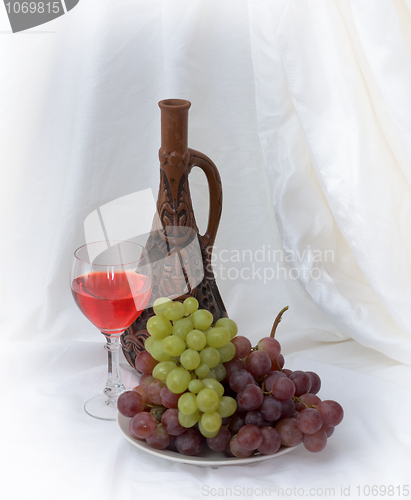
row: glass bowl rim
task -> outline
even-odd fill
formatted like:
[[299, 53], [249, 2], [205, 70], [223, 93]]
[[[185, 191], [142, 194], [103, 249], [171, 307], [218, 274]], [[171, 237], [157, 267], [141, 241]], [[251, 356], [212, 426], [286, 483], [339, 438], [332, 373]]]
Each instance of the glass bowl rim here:
[[[139, 259], [134, 261], [118, 264], [95, 264], [81, 258], [77, 254], [80, 250], [86, 247], [99, 243], [127, 243], [142, 248], [142, 254], [147, 252], [146, 248], [141, 245], [137, 243], [126, 240], [99, 240], [88, 243], [84, 244], [77, 248], [74, 252], [74, 256], [76, 260], [85, 264], [91, 265], [97, 267], [122, 267], [138, 263]], [[110, 245], [109, 247], [115, 245]]]

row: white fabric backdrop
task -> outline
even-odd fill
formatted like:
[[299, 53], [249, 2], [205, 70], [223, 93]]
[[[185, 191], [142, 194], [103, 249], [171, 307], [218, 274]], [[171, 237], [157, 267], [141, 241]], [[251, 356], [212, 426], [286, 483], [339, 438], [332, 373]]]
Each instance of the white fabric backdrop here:
[[[257, 83], [257, 109], [259, 116], [259, 127], [276, 215], [284, 247], [294, 256], [294, 266], [301, 271], [301, 283], [317, 305], [340, 330], [363, 344], [409, 364], [411, 359], [411, 310], [410, 263], [411, 237], [408, 220], [411, 209], [410, 173], [411, 169], [411, 52], [403, 33], [411, 30], [411, 17], [403, 3], [379, 0], [373, 3], [371, 16], [368, 2], [324, 2], [310, 1], [267, 3], [253, 3], [253, 57]], [[327, 249], [332, 249], [334, 258], [315, 264], [316, 250], [324, 256]], [[302, 265], [309, 270], [317, 266], [322, 276], [311, 279], [308, 271], [303, 277]], [[260, 50], [259, 42], [264, 36], [266, 50]], [[295, 256], [302, 255], [306, 252], [302, 262]]]
[[[408, 419], [410, 407], [409, 235], [410, 169], [410, 11], [405, 1], [377, 0], [371, 10], [364, 1], [174, 1], [82, 1], [70, 13], [46, 25], [18, 34], [10, 34], [5, 13], [0, 7], [0, 115], [2, 275], [0, 287], [4, 387], [1, 423], [0, 488], [4, 498], [123, 498], [164, 493], [164, 482], [171, 498], [203, 498], [208, 488], [270, 485], [333, 488], [351, 487], [351, 497], [357, 496], [356, 484], [407, 485], [411, 446]], [[69, 292], [67, 276], [73, 250], [84, 242], [83, 221], [94, 209], [120, 197], [151, 187], [156, 196], [159, 178], [157, 153], [160, 137], [158, 100], [171, 97], [190, 99], [189, 145], [213, 158], [220, 171], [224, 190], [223, 214], [215, 248], [217, 282], [230, 315], [253, 342], [269, 333], [274, 316], [285, 304], [291, 306], [278, 330], [288, 367], [317, 370], [323, 378], [322, 397], [342, 402], [347, 418], [318, 457], [300, 449], [284, 457], [253, 466], [207, 471], [143, 456], [124, 441], [114, 424], [91, 420], [82, 410], [83, 401], [103, 388], [106, 367], [102, 338], [78, 311]], [[194, 170], [190, 185], [200, 229], [206, 226], [208, 204], [204, 177]], [[290, 266], [300, 270], [303, 264], [321, 269], [321, 279], [291, 279]], [[289, 262], [261, 262], [260, 255], [283, 249], [295, 258]], [[122, 368], [126, 386], [131, 388], [138, 378], [123, 359]], [[315, 263], [314, 251], [334, 250], [335, 260]], [[253, 266], [262, 270], [251, 279], [236, 278], [236, 273]], [[235, 252], [251, 250], [254, 262], [236, 262]]]

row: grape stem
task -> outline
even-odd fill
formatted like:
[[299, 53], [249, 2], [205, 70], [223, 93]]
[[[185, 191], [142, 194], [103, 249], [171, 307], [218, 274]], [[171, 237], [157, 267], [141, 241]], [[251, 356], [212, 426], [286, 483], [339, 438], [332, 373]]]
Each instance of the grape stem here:
[[306, 408], [312, 408], [317, 409], [317, 405], [308, 405], [298, 397], [294, 396], [292, 398], [294, 402], [302, 403]]
[[150, 413], [151, 414], [157, 419], [155, 420], [159, 420], [159, 418], [157, 414], [160, 412], [160, 419], [162, 415], [166, 410], [166, 407], [159, 407], [159, 405], [146, 405], [151, 408]]
[[270, 337], [272, 338], [276, 337], [275, 336], [276, 329], [282, 318], [283, 313], [290, 307], [286, 306], [279, 312], [274, 322], [271, 332]]
[[267, 392], [264, 384], [264, 380], [261, 387], [264, 395], [272, 396], [270, 395], [272, 395], [272, 392], [268, 391]]

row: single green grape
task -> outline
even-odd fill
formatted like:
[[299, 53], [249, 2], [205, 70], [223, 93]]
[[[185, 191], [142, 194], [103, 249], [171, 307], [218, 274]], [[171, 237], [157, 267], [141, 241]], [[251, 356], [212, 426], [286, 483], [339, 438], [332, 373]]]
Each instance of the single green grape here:
[[208, 378], [203, 379], [202, 382], [204, 386], [214, 390], [220, 398], [224, 395], [224, 387], [221, 383], [214, 379], [210, 378], [206, 377]]
[[147, 322], [147, 326], [146, 326], [148, 333], [156, 339], [163, 339], [168, 336], [172, 334], [172, 325], [169, 320], [162, 316], [152, 316]]
[[170, 298], [162, 297], [160, 298], [158, 298], [154, 301], [153, 306], [154, 313], [158, 316], [162, 316], [163, 314], [163, 310], [166, 303], [171, 302], [171, 299]]
[[226, 377], [226, 369], [224, 365], [221, 362], [217, 364], [211, 371], [215, 374], [217, 381], [221, 381], [225, 379]]
[[224, 418], [228, 417], [234, 414], [237, 408], [237, 404], [235, 399], [229, 396], [222, 396], [219, 403], [217, 410], [223, 419]]
[[223, 347], [229, 342], [231, 338], [229, 330], [223, 327], [214, 327], [209, 330], [206, 334], [207, 343], [210, 347], [219, 348]]
[[198, 424], [198, 428], [202, 435], [206, 438], [212, 438], [216, 436], [219, 432], [219, 428], [217, 431], [211, 432], [207, 432], [203, 427], [201, 423], [201, 421], [199, 421]]
[[200, 419], [200, 413], [198, 409], [197, 411], [192, 414], [188, 415], [184, 415], [183, 413], [179, 411], [178, 414], [178, 420], [180, 424], [181, 425], [186, 428], [188, 428], [194, 426]]
[[188, 334], [185, 339], [188, 347], [197, 351], [201, 351], [206, 345], [207, 340], [206, 337], [202, 331], [198, 330], [193, 330], [188, 333]]
[[173, 329], [173, 335], [179, 336], [181, 338], [185, 341], [188, 334], [188, 333], [192, 331], [194, 327], [190, 319], [188, 318], [183, 318], [174, 322]]
[[169, 361], [171, 360], [171, 356], [167, 354], [163, 351], [162, 346], [163, 340], [159, 340], [157, 339], [151, 344], [150, 349], [151, 349], [150, 353], [154, 359], [161, 362], [164, 361]]
[[200, 366], [201, 360], [199, 353], [195, 350], [191, 349], [187, 349], [181, 354], [180, 358], [180, 362], [183, 367], [188, 370], [194, 370]]
[[191, 415], [197, 411], [198, 409], [196, 401], [196, 395], [189, 392], [185, 392], [187, 393], [182, 394], [178, 400], [178, 410], [185, 415]]
[[210, 369], [209, 374], [208, 372], [207, 378], [211, 378], [215, 380], [217, 380], [216, 373], [215, 375], [214, 369]]
[[155, 338], [151, 336], [150, 336], [146, 338], [144, 343], [144, 347], [147, 351], [147, 352], [151, 353], [151, 347], [153, 343], [155, 340]]
[[165, 338], [162, 342], [162, 348], [165, 353], [171, 356], [179, 356], [185, 351], [186, 347], [184, 340], [177, 336], [172, 335]]
[[220, 355], [216, 348], [210, 347], [205, 347], [200, 353], [201, 362], [207, 364], [210, 368], [214, 368], [220, 361]]
[[154, 368], [152, 374], [154, 378], [163, 382], [165, 382], [169, 373], [178, 366], [176, 364], [174, 361], [165, 361], [158, 363]]
[[191, 375], [188, 371], [180, 367], [178, 367], [169, 372], [166, 379], [166, 384], [168, 388], [172, 393], [176, 394], [180, 394], [186, 391], [191, 380]]
[[237, 335], [238, 331], [238, 328], [235, 322], [229, 318], [220, 318], [216, 323], [215, 327], [222, 327], [227, 328], [230, 332], [231, 338], [233, 338]]
[[[210, 367], [207, 364], [203, 363], [196, 369], [195, 368], [195, 373], [199, 379], [203, 379], [203, 378], [207, 377], [210, 371]], [[200, 358], [201, 360], [201, 356], [200, 354]]]
[[232, 360], [235, 357], [236, 351], [235, 345], [231, 342], [229, 342], [224, 346], [223, 347], [216, 349], [219, 351], [220, 355], [220, 361], [221, 363], [225, 363]]
[[204, 388], [204, 385], [201, 380], [197, 379], [192, 379], [189, 384], [188, 386], [188, 390], [192, 393], [194, 394], [198, 394], [199, 391]]
[[172, 301], [174, 302], [169, 302], [164, 306], [163, 313], [164, 316], [171, 321], [176, 321], [184, 317], [185, 311], [184, 305], [181, 302], [177, 301]]
[[195, 329], [201, 330], [205, 330], [210, 327], [213, 322], [213, 315], [208, 310], [202, 309], [200, 309], [192, 313], [190, 317]]
[[219, 396], [215, 390], [207, 387], [203, 388], [205, 389], [200, 390], [196, 397], [197, 405], [200, 411], [205, 412], [211, 412], [215, 411], [218, 407], [220, 400]]
[[185, 314], [188, 315], [193, 313], [198, 309], [199, 305], [199, 304], [196, 298], [192, 297], [189, 297], [185, 299], [183, 303], [185, 308]]
[[203, 429], [207, 432], [212, 433], [217, 431], [218, 432], [222, 424], [222, 418], [220, 414], [216, 411], [212, 411], [214, 412], [207, 412], [202, 415], [200, 422]]

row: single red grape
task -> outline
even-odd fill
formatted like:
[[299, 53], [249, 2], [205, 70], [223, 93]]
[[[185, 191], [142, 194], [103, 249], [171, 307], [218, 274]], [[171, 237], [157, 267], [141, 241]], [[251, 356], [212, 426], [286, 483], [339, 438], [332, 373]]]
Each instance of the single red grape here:
[[297, 426], [296, 418], [286, 418], [281, 420], [276, 424], [275, 428], [280, 435], [282, 445], [289, 447], [295, 446], [301, 443], [303, 439], [303, 435]]
[[229, 383], [231, 389], [238, 393], [244, 387], [248, 384], [254, 384], [255, 381], [253, 376], [248, 371], [244, 369], [245, 370], [240, 370], [236, 371], [230, 376]]
[[297, 421], [297, 426], [300, 431], [305, 434], [313, 434], [317, 432], [321, 428], [323, 424], [322, 418], [320, 412], [313, 408], [306, 408], [298, 414], [296, 421]]
[[151, 374], [154, 368], [158, 363], [158, 361], [153, 358], [149, 352], [145, 351], [141, 351], [137, 356], [135, 359], [135, 364], [136, 370], [149, 375]]
[[134, 391], [126, 391], [120, 395], [117, 401], [117, 407], [119, 412], [123, 415], [130, 418], [133, 417], [140, 412], [144, 411], [144, 404], [143, 397], [138, 393]]
[[309, 392], [313, 394], [317, 394], [319, 391], [321, 387], [321, 380], [318, 374], [314, 372], [310, 371], [305, 372], [310, 376], [312, 384], [311, 383], [311, 388]]
[[308, 451], [316, 453], [322, 451], [325, 447], [327, 443], [327, 437], [326, 433], [323, 429], [319, 429], [316, 433], [307, 435], [308, 434], [304, 434], [303, 438], [303, 442], [304, 446]]
[[250, 353], [246, 360], [246, 368], [253, 376], [253, 377], [257, 379], [269, 373], [271, 366], [271, 361], [269, 357], [265, 352], [261, 351], [254, 351]]
[[239, 359], [235, 358], [233, 358], [233, 359], [226, 363], [224, 363], [224, 365], [226, 369], [226, 376], [225, 380], [229, 381], [231, 374], [238, 370], [245, 369], [246, 369], [246, 366], [244, 362]]
[[207, 444], [210, 449], [217, 452], [224, 451], [229, 445], [231, 438], [231, 433], [226, 427], [222, 426], [218, 433], [215, 437], [206, 439]]
[[130, 430], [132, 434], [136, 436], [140, 439], [145, 439], [153, 435], [157, 428], [157, 423], [155, 417], [151, 413], [145, 412], [140, 412], [131, 419], [130, 424]]
[[264, 395], [260, 387], [252, 384], [247, 384], [238, 394], [236, 400], [239, 406], [246, 411], [250, 411], [258, 409], [261, 405], [264, 399]]
[[295, 396], [299, 396], [310, 392], [312, 381], [311, 383], [311, 378], [306, 372], [299, 370], [291, 372], [288, 378], [294, 383], [295, 387]]
[[276, 379], [282, 377], [286, 377], [286, 375], [281, 371], [275, 371], [269, 373], [264, 381], [264, 385], [265, 389], [268, 393], [272, 391], [273, 384]]
[[258, 448], [262, 444], [263, 440], [263, 436], [261, 430], [258, 426], [254, 425], [244, 425], [239, 431], [237, 435], [238, 443], [241, 447], [250, 450], [254, 450]]
[[175, 446], [179, 453], [190, 456], [196, 455], [200, 453], [203, 447], [204, 439], [200, 432], [192, 427], [187, 429], [184, 433], [180, 435], [175, 438]]
[[289, 378], [285, 377], [278, 377], [273, 383], [271, 392], [274, 397], [279, 400], [284, 401], [290, 399], [294, 396], [295, 390], [295, 386], [293, 382]]
[[173, 409], [168, 409], [163, 413], [161, 418], [161, 422], [163, 426], [168, 433], [173, 436], [177, 436], [182, 434], [186, 431], [185, 427], [181, 426], [178, 419], [178, 413], [179, 413], [178, 409], [172, 408]]
[[166, 385], [165, 386], [161, 388], [159, 395], [160, 396], [161, 404], [167, 408], [177, 408], [178, 406], [178, 401], [181, 395], [182, 394], [175, 394], [170, 391]]
[[281, 438], [277, 430], [271, 427], [265, 427], [261, 429], [263, 437], [263, 441], [257, 449], [262, 455], [269, 455], [273, 454], [277, 452], [281, 445]]
[[265, 337], [258, 342], [257, 347], [258, 345], [258, 350], [261, 351], [265, 352], [269, 357], [271, 361], [274, 361], [279, 355], [281, 351], [281, 346], [277, 339], [269, 337]]
[[321, 415], [324, 423], [329, 425], [334, 426], [338, 425], [343, 419], [344, 414], [343, 409], [339, 403], [331, 400], [322, 401], [317, 407], [317, 408]]
[[280, 401], [270, 396], [265, 397], [263, 402], [259, 409], [259, 411], [264, 419], [270, 422], [276, 421], [276, 420], [280, 419], [282, 412], [282, 405]]
[[167, 433], [163, 425], [159, 424], [154, 434], [146, 438], [146, 441], [152, 448], [160, 450], [166, 449], [169, 445], [171, 441], [172, 437], [171, 435]]
[[238, 458], [246, 458], [252, 455], [253, 454], [253, 450], [248, 450], [240, 446], [238, 442], [238, 435], [236, 435], [231, 438], [230, 443], [230, 450], [233, 455]]
[[155, 380], [149, 385], [148, 390], [148, 394], [149, 400], [152, 404], [157, 405], [161, 405], [162, 403], [160, 395], [162, 388], [166, 385], [162, 382], [157, 380]]
[[235, 346], [236, 347], [236, 351], [235, 358], [239, 358], [239, 359], [247, 357], [250, 353], [252, 348], [251, 343], [248, 338], [247, 338], [243, 336], [236, 336], [238, 337], [234, 337], [231, 341]]
[[[264, 422], [264, 418], [260, 412], [258, 411], [251, 411], [246, 414], [245, 419], [245, 424], [247, 425], [251, 424], [256, 425], [260, 428], [262, 426]], [[263, 399], [265, 400], [266, 398]], [[263, 402], [264, 405], [264, 400]]]

